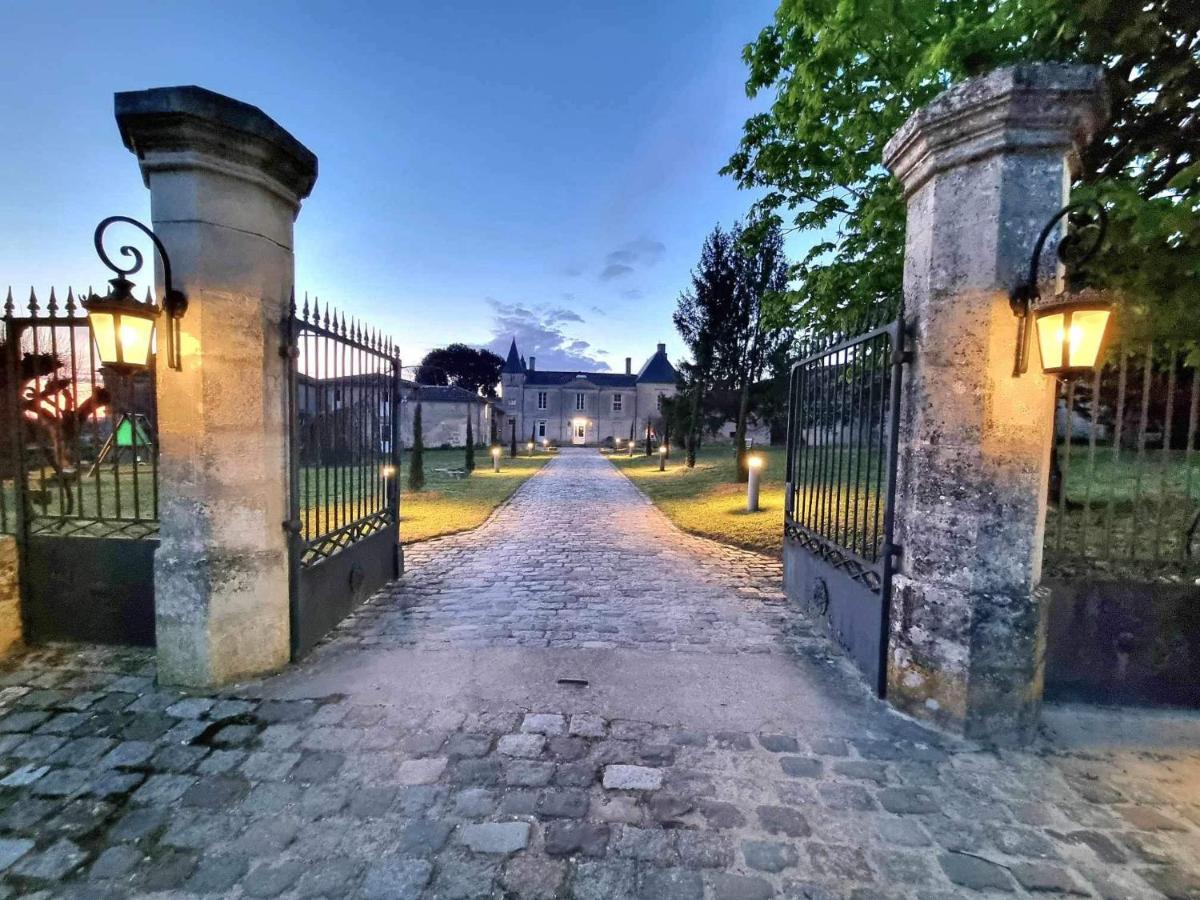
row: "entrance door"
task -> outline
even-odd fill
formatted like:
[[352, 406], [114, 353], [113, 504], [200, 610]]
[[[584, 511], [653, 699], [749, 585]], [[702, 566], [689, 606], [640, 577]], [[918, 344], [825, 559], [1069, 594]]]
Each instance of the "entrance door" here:
[[573, 427], [573, 432], [572, 443], [575, 445], [583, 445], [585, 442], [585, 430], [586, 426], [582, 424], [575, 424]]

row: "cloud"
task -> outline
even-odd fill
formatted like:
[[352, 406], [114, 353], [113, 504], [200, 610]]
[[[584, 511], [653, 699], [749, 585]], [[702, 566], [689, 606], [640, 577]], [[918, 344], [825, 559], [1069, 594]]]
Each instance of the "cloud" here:
[[591, 313], [600, 316], [607, 316], [607, 311], [601, 307], [596, 305], [593, 305], [589, 308]]
[[607, 365], [598, 357], [607, 355], [606, 351], [595, 348], [588, 342], [565, 332], [564, 327], [585, 322], [579, 314], [570, 309], [542, 305], [508, 304], [489, 297], [486, 301], [493, 311], [493, 338], [484, 346], [502, 357], [506, 356], [511, 342], [515, 337], [519, 352], [527, 359], [532, 356], [536, 357], [538, 370], [603, 370]]
[[628, 289], [621, 292], [621, 296], [626, 299], [636, 300], [637, 299], [641, 299], [644, 295], [643, 291], [639, 289]]
[[633, 274], [636, 270], [646, 268], [657, 264], [665, 253], [666, 247], [661, 241], [643, 237], [622, 244], [609, 252], [604, 259], [604, 265], [599, 274], [599, 279], [606, 282]]
[[584, 274], [585, 270], [585, 267], [577, 263], [571, 263], [563, 267], [562, 273], [568, 277], [578, 277]]
[[610, 281], [631, 274], [635, 271], [633, 267], [629, 265], [615, 262], [611, 262], [604, 267], [601, 271], [599, 277], [601, 281]]

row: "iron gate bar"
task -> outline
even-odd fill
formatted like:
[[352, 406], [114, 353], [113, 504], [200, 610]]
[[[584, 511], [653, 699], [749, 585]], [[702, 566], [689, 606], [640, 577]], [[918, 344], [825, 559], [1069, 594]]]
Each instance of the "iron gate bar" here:
[[[70, 289], [62, 306], [53, 288], [45, 307], [31, 289], [26, 315], [17, 315], [10, 289], [4, 305], [5, 366], [7, 375], [4, 427], [9, 431], [13, 491], [10, 499], [0, 490], [0, 517], [19, 541], [22, 614], [28, 641], [58, 640], [145, 644], [154, 643], [153, 555], [158, 545], [158, 469], [154, 375], [122, 376], [99, 364], [86, 318]], [[140, 425], [131, 431], [131, 447], [119, 447], [118, 430], [134, 414], [144, 420], [150, 433], [143, 435]], [[111, 445], [110, 459], [100, 456]]]
[[399, 509], [399, 359], [392, 341], [316, 301], [298, 310], [293, 296], [284, 330], [289, 402], [289, 518], [284, 524], [289, 536], [293, 658], [302, 656], [364, 597], [400, 573], [398, 537]]
[[900, 549], [894, 541], [897, 454], [903, 367], [906, 359], [902, 314], [896, 320], [866, 330], [852, 337], [836, 336], [792, 366], [787, 440], [785, 520], [785, 563], [791, 596], [798, 590], [806, 601], [817, 603], [817, 610], [882, 695], [886, 684], [886, 656], [892, 576]]

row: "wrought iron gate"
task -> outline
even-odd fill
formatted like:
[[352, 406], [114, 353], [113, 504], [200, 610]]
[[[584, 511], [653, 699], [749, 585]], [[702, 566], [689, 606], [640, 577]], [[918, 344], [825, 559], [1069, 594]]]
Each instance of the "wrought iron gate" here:
[[400, 392], [400, 360], [391, 340], [315, 302], [310, 309], [307, 298], [299, 311], [293, 303], [286, 325], [290, 405], [290, 517], [285, 524], [290, 536], [292, 658], [302, 657], [355, 606], [402, 571], [402, 560], [398, 537], [400, 440], [397, 411]]
[[20, 544], [24, 631], [30, 641], [65, 640], [152, 645], [154, 641], [153, 555], [158, 545], [157, 425], [154, 372], [121, 375], [99, 364], [84, 314], [70, 291], [61, 307], [53, 289], [44, 308], [31, 291], [27, 315], [18, 316], [10, 290], [4, 306], [4, 372], [0, 414], [7, 436], [0, 457], [4, 469], [0, 500], [0, 525], [16, 536]]
[[901, 318], [819, 350], [792, 366], [790, 386], [785, 511], [785, 584], [789, 597], [806, 605], [824, 621], [831, 636], [843, 646], [882, 697], [886, 681], [886, 654], [891, 580], [897, 549], [892, 542], [901, 379], [905, 357], [903, 325]]

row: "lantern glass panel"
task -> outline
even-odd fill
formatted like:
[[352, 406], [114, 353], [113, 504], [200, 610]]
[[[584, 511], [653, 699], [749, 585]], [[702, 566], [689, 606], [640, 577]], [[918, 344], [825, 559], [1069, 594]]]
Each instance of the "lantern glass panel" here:
[[1068, 329], [1069, 351], [1069, 364], [1071, 368], [1094, 368], [1097, 363], [1102, 341], [1110, 314], [1110, 310], [1078, 310], [1071, 315]]
[[125, 364], [142, 367], [148, 366], [155, 323], [153, 318], [125, 314], [120, 316], [118, 328], [122, 354], [122, 360]]
[[1061, 368], [1064, 362], [1063, 357], [1066, 313], [1061, 312], [1039, 316], [1036, 320], [1039, 346], [1043, 369], [1048, 370], [1053, 370]]
[[110, 364], [118, 361], [118, 356], [116, 330], [116, 317], [114, 313], [107, 311], [89, 311], [88, 320], [91, 327], [99, 357], [103, 364]]

